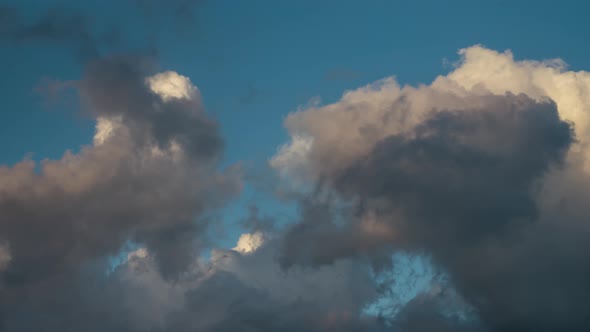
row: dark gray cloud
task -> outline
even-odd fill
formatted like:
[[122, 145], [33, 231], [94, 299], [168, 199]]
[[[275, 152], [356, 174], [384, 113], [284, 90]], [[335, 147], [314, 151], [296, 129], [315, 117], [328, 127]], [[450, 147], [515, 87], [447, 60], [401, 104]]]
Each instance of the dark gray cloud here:
[[[430, 243], [452, 241], [477, 243], [489, 236], [501, 235], [505, 231], [511, 232], [513, 228], [536, 219], [536, 209], [533, 194], [533, 185], [553, 166], [558, 166], [573, 140], [570, 125], [560, 120], [553, 103], [540, 104], [523, 95], [517, 96], [481, 96], [480, 101], [485, 105], [481, 109], [454, 111], [450, 110], [434, 111], [430, 119], [418, 126], [410, 133], [388, 137], [378, 142], [370, 153], [336, 173], [322, 179], [323, 183], [334, 186], [341, 194], [359, 198], [357, 214], [348, 213], [347, 219], [359, 219], [366, 210], [377, 211], [380, 215], [389, 214], [397, 232], [403, 232], [402, 241], [422, 241]], [[313, 209], [302, 208], [303, 223], [295, 226], [290, 236], [295, 236], [310, 227], [315, 228], [309, 233], [319, 237], [324, 227], [332, 227], [324, 232], [328, 236], [340, 233], [334, 223], [333, 208], [321, 204]], [[353, 231], [349, 223], [339, 229], [358, 238], [362, 233]], [[330, 242], [335, 245], [346, 246], [343, 241]], [[328, 262], [340, 255], [325, 256]], [[327, 241], [313, 241], [321, 246]]]
[[[107, 276], [103, 273], [105, 264], [98, 261], [91, 265], [90, 261], [74, 275], [52, 279], [50, 284], [35, 288], [34, 297], [18, 298], [14, 288], [4, 294], [6, 299], [3, 303], [5, 331], [34, 331], [42, 328], [52, 331], [78, 331], [82, 329], [90, 331], [233, 331], [237, 329], [251, 331], [384, 331], [389, 328], [378, 318], [360, 315], [360, 309], [376, 295], [372, 279], [364, 265], [357, 261], [345, 260], [331, 266], [318, 269], [293, 268], [284, 272], [274, 258], [278, 242], [271, 240], [256, 252], [245, 254], [227, 250], [214, 251], [210, 262], [195, 265], [188, 275], [171, 283], [162, 278], [153, 255], [132, 254], [128, 260]], [[30, 320], [30, 314], [35, 314], [36, 320]]]
[[[485, 104], [484, 108], [471, 111], [437, 111], [435, 115], [407, 136], [393, 136], [380, 141], [368, 156], [343, 172], [336, 180], [338, 186], [342, 191], [376, 199], [384, 198], [392, 203], [414, 221], [406, 227], [414, 227], [418, 230], [429, 229], [433, 234], [420, 234], [431, 238], [434, 242], [439, 238], [463, 240], [478, 242], [484, 237], [498, 234], [521, 223], [535, 218], [536, 209], [532, 193], [534, 181], [541, 178], [552, 166], [559, 166], [573, 140], [570, 125], [560, 120], [555, 105], [551, 103], [540, 104], [523, 95], [517, 96], [508, 95], [504, 97], [491, 96], [482, 98]], [[420, 222], [427, 222], [429, 227], [424, 227]], [[447, 236], [445, 232], [456, 232]]]
[[[551, 102], [537, 102], [524, 95], [508, 95], [502, 96], [482, 95], [474, 109], [440, 109], [432, 111], [423, 122], [407, 132], [383, 138], [365, 155], [322, 178], [323, 182], [342, 195], [358, 201], [356, 214], [351, 214], [343, 226], [336, 226], [329, 208], [320, 215], [302, 215], [303, 222], [293, 227], [286, 239], [297, 238], [291, 243], [287, 240], [283, 255], [286, 260], [300, 264], [323, 265], [347, 257], [370, 253], [366, 244], [431, 253], [435, 263], [447, 270], [461, 296], [474, 307], [485, 327], [495, 331], [549, 331], [559, 329], [579, 331], [589, 328], [588, 312], [584, 304], [589, 300], [586, 280], [590, 274], [584, 263], [589, 257], [581, 239], [588, 237], [588, 229], [579, 215], [574, 217], [548, 206], [539, 206], [539, 194], [544, 191], [556, 191], [547, 182], [565, 167], [565, 156], [574, 142], [572, 125], [560, 119], [556, 105]], [[397, 324], [401, 330], [458, 330], [444, 317], [422, 304], [413, 303], [408, 314], [401, 315]], [[364, 215], [369, 212], [396, 235], [390, 238], [374, 237], [359, 242], [362, 232], [358, 231]], [[312, 243], [303, 250], [296, 248], [299, 243]], [[566, 192], [578, 186], [559, 187]]]
[[[69, 87], [76, 91], [82, 112], [98, 121], [93, 144], [83, 147], [76, 153], [66, 151], [61, 159], [43, 161], [39, 164], [27, 159], [13, 166], [0, 166], [0, 331], [141, 331], [159, 329], [167, 312], [183, 301], [172, 286], [192, 269], [205, 243], [210, 220], [207, 213], [219, 208], [241, 188], [238, 169], [218, 170], [224, 144], [215, 121], [205, 113], [199, 91], [188, 79], [173, 72], [156, 73], [156, 60], [153, 54], [125, 52], [121, 55], [107, 55], [110, 38], [123, 31], [117, 24], [112, 35], [102, 35], [82, 13], [59, 8], [50, 9], [30, 21], [23, 18], [17, 7], [1, 6], [0, 37], [13, 45], [46, 43], [67, 47], [80, 56], [84, 65], [83, 75], [79, 80], [52, 84], [54, 95]], [[151, 269], [141, 269], [132, 258], [126, 267], [140, 270], [132, 276], [119, 270], [109, 276], [105, 274], [111, 267], [106, 257], [116, 255], [130, 242], [150, 251]], [[177, 5], [192, 6], [192, 2], [180, 1]], [[164, 2], [154, 2], [153, 6], [164, 6]]]
[[[217, 124], [204, 113], [198, 91], [181, 91], [185, 93], [195, 93], [194, 98], [170, 98], [165, 101], [159, 96], [147, 88], [145, 80], [151, 71], [149, 62], [142, 58], [125, 56], [103, 58], [89, 63], [86, 68], [84, 77], [79, 84], [81, 100], [95, 116], [120, 117], [123, 123], [133, 132], [132, 136], [150, 135], [147, 139], [155, 139], [160, 147], [166, 147], [173, 140], [198, 157], [209, 159], [218, 158], [223, 147], [223, 143], [218, 131]], [[182, 78], [175, 77], [170, 79], [179, 79], [179, 84], [183, 84]], [[137, 137], [142, 140], [147, 137]]]
[[[462, 294], [478, 309], [482, 319], [501, 330], [551, 330], [564, 327], [579, 328], [589, 323], [575, 318], [580, 316], [580, 302], [573, 300], [575, 292], [559, 285], [566, 280], [558, 270], [546, 269], [542, 275], [549, 280], [535, 282], [528, 279], [540, 280], [539, 271], [546, 262], [539, 265], [536, 257], [545, 257], [555, 264], [574, 258], [557, 254], [566, 244], [550, 249], [537, 243], [549, 240], [537, 228], [539, 215], [535, 197], [536, 185], [551, 168], [559, 167], [573, 139], [570, 125], [560, 120], [554, 103], [539, 104], [524, 96], [509, 96], [503, 97], [492, 97], [484, 110], [455, 112], [441, 111], [417, 128], [411, 138], [396, 136], [381, 141], [370, 155], [347, 171], [337, 181], [344, 191], [389, 203], [379, 206], [386, 219], [389, 210], [401, 211], [403, 218], [391, 220], [407, 245], [429, 250], [442, 266], [448, 268]], [[567, 307], [566, 315], [559, 315], [553, 298], [539, 295], [548, 290], [560, 293], [559, 298], [572, 297], [560, 303], [561, 308]], [[587, 274], [576, 264], [575, 271], [566, 275]], [[568, 284], [584, 287], [575, 276]], [[573, 240], [576, 236], [576, 231], [568, 235]], [[536, 249], [525, 249], [521, 246], [532, 246]], [[518, 310], [523, 307], [527, 308], [525, 313]]]
[[414, 332], [426, 331], [449, 332], [483, 332], [487, 331], [485, 327], [481, 326], [479, 322], [470, 321], [468, 322], [462, 321], [463, 318], [457, 316], [445, 314], [447, 308], [445, 307], [444, 294], [420, 294], [409, 303], [403, 307], [403, 310], [397, 316], [392, 328], [393, 331]]
[[[83, 13], [61, 8], [52, 8], [29, 20], [24, 18], [17, 7], [1, 6], [0, 36], [9, 46], [44, 43], [66, 47], [79, 56], [85, 66], [80, 80], [53, 84], [56, 89], [48, 92], [59, 94], [63, 88], [71, 88], [77, 93], [82, 112], [98, 121], [93, 145], [85, 146], [77, 153], [66, 151], [60, 160], [43, 160], [40, 164], [27, 160], [12, 166], [0, 166], [0, 314], [1, 331], [143, 331], [158, 329], [167, 311], [176, 306], [163, 300], [169, 298], [181, 304], [182, 296], [176, 296], [172, 285], [190, 271], [205, 243], [210, 220], [206, 214], [220, 207], [241, 189], [238, 170], [219, 171], [218, 166], [224, 144], [215, 121], [205, 113], [199, 91], [188, 79], [173, 72], [165, 72], [155, 76], [157, 65], [153, 54], [125, 52], [121, 55], [104, 55], [115, 38], [125, 34], [120, 25], [102, 33]], [[107, 277], [106, 273], [110, 268], [107, 257], [117, 254], [130, 242], [150, 250], [151, 269], [141, 269], [131, 276], [121, 268]], [[184, 15], [181, 10], [193, 8], [193, 2], [180, 1], [174, 4], [173, 15]], [[139, 268], [133, 258], [126, 267]], [[164, 2], [152, 2], [155, 7], [165, 6]]]
[[282, 241], [281, 253], [278, 258], [283, 268], [289, 268], [296, 265], [309, 266], [319, 266], [330, 264], [339, 259], [350, 257], [369, 258], [375, 267], [389, 266], [391, 262], [391, 248], [389, 244], [394, 241], [393, 234], [385, 232], [383, 233], [367, 232], [366, 224], [349, 222], [359, 217], [354, 210], [354, 206], [343, 207], [338, 205], [329, 199], [325, 199], [316, 195], [302, 199], [298, 202], [300, 221], [290, 226], [284, 235]]
[[89, 62], [82, 78], [70, 84], [78, 92], [83, 110], [98, 120], [93, 145], [85, 146], [77, 153], [67, 152], [59, 160], [44, 160], [38, 165], [27, 159], [13, 166], [0, 166], [0, 235], [3, 242], [0, 307], [5, 331], [72, 331], [81, 330], [140, 331], [151, 328], [157, 324], [126, 304], [125, 296], [138, 297], [141, 292], [125, 287], [135, 287], [113, 277], [106, 277], [106, 257], [117, 254], [129, 241], [148, 249], [156, 267], [153, 273], [164, 284], [177, 280], [191, 268], [205, 243], [209, 220], [206, 213], [220, 207], [240, 190], [239, 173], [235, 170], [219, 171], [218, 165], [223, 149], [223, 142], [215, 121], [207, 116], [201, 103], [199, 92], [188, 79], [173, 72], [166, 72], [153, 76], [153, 67], [146, 65], [145, 59], [126, 56], [102, 58]]
[[222, 251], [214, 253], [214, 272], [200, 285], [186, 294], [186, 305], [183, 310], [170, 316], [172, 331], [188, 331], [196, 329], [208, 331], [233, 331], [237, 329], [248, 331], [379, 331], [386, 327], [373, 317], [366, 317], [360, 314], [363, 305], [369, 302], [376, 294], [369, 272], [365, 265], [353, 260], [344, 260], [332, 266], [317, 269], [293, 268], [284, 272], [275, 259], [277, 248], [280, 244], [280, 238], [268, 240], [259, 250], [249, 254], [241, 254], [231, 251]]

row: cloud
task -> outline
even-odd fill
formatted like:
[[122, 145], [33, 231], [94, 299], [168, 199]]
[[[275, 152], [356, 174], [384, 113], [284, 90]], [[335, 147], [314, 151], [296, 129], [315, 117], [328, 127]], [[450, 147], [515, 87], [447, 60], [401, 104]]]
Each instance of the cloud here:
[[172, 71], [167, 71], [147, 78], [148, 85], [152, 91], [160, 96], [164, 101], [177, 100], [196, 100], [200, 103], [200, 94], [197, 88], [192, 85], [189, 78]]
[[376, 295], [368, 267], [353, 260], [342, 261], [336, 264], [317, 269], [295, 268], [284, 271], [275, 259], [275, 253], [280, 243], [279, 237], [267, 241], [254, 252], [245, 253], [223, 250], [214, 250], [207, 274], [202, 277], [197, 285], [186, 293], [186, 305], [183, 310], [170, 316], [170, 329], [176, 331], [188, 331], [196, 329], [207, 331], [232, 331], [236, 329], [248, 331], [300, 331], [350, 331], [377, 330], [382, 327], [375, 318], [362, 316], [360, 309]]
[[[586, 186], [589, 176], [588, 161], [588, 73], [567, 71], [563, 61], [516, 61], [509, 51], [501, 53], [478, 46], [460, 50], [461, 60], [450, 74], [436, 78], [431, 84], [416, 87], [399, 85], [393, 78], [387, 78], [364, 87], [346, 92], [338, 102], [326, 105], [314, 105], [290, 114], [284, 123], [292, 138], [271, 160], [271, 165], [289, 181], [296, 181], [308, 188], [330, 193], [327, 202], [348, 202], [344, 218], [334, 215], [343, 209], [336, 205], [320, 216], [301, 213], [302, 222], [287, 232], [285, 246], [281, 254], [290, 265], [323, 266], [351, 257], [382, 255], [382, 249], [432, 254], [434, 264], [448, 273], [458, 294], [475, 310], [482, 326], [468, 327], [496, 331], [517, 331], [584, 330], [590, 326], [584, 304], [589, 298], [585, 280], [590, 274], [582, 262], [589, 258], [581, 238], [589, 235], [585, 220], [589, 210], [580, 202], [590, 196]], [[399, 316], [399, 329], [412, 331], [437, 327], [443, 330], [461, 330], [436, 310], [417, 300], [412, 306], [426, 310], [430, 318], [413, 314]], [[379, 230], [361, 241], [358, 229], [368, 216], [376, 220]], [[310, 243], [302, 249], [296, 246], [300, 243]], [[416, 325], [420, 321], [433, 325]]]
[[[66, 84], [77, 92], [82, 111], [96, 120], [93, 142], [78, 152], [65, 152], [62, 158], [37, 163], [27, 159], [13, 166], [0, 166], [0, 330], [7, 331], [329, 331], [521, 331], [588, 330], [589, 290], [587, 204], [589, 193], [585, 72], [569, 72], [561, 61], [515, 61], [512, 55], [476, 46], [460, 51], [461, 61], [451, 73], [419, 87], [402, 86], [391, 77], [345, 93], [339, 101], [328, 105], [312, 104], [289, 115], [284, 124], [292, 137], [269, 162], [287, 182], [299, 206], [299, 221], [281, 228], [253, 207], [243, 224], [248, 229], [231, 249], [209, 247], [210, 212], [225, 206], [242, 188], [239, 168], [220, 168], [224, 146], [218, 125], [205, 111], [199, 89], [187, 77], [172, 71], [159, 72], [153, 58], [129, 55], [101, 56], [87, 60], [81, 78]], [[398, 257], [406, 254], [429, 262], [423, 276], [395, 273], [404, 267]], [[370, 313], [376, 305], [394, 308]], [[121, 258], [115, 267], [109, 260], [113, 255]], [[203, 249], [212, 249], [210, 257], [202, 255]]]
[[[204, 159], [216, 160], [220, 155], [223, 145], [216, 123], [207, 117], [203, 110], [198, 90], [190, 85], [186, 77], [168, 72], [149, 77], [143, 73], [149, 71], [149, 63], [142, 59], [124, 56], [104, 58], [89, 63], [85, 72], [85, 78], [79, 84], [81, 100], [85, 107], [97, 118], [107, 118], [113, 121], [120, 117], [131, 139], [153, 139], [157, 148], [168, 148], [172, 144], [181, 145], [189, 153]], [[146, 80], [150, 88], [146, 88]], [[143, 137], [146, 133], [149, 137]]]
[[232, 249], [245, 254], [250, 253], [255, 251], [262, 245], [264, 241], [264, 237], [263, 233], [259, 232], [253, 233], [245, 233], [240, 236], [237, 245]]
[[[206, 226], [202, 213], [221, 204], [240, 189], [238, 174], [232, 171], [221, 173], [216, 170], [223, 146], [216, 123], [205, 114], [195, 87], [186, 78], [171, 72], [151, 76], [130, 59], [112, 58], [90, 63], [84, 77], [76, 84], [83, 104], [97, 119], [97, 128], [93, 145], [84, 147], [76, 154], [67, 151], [60, 160], [44, 160], [38, 167], [32, 160], [25, 160], [11, 167], [2, 166], [0, 172], [0, 233], [10, 241], [13, 260], [5, 274], [11, 282], [20, 283], [77, 268], [86, 260], [116, 253], [128, 239], [145, 244], [153, 252], [164, 272], [172, 275], [182, 270], [196, 251], [194, 240]], [[173, 85], [180, 77], [185, 86]]]
[[7, 244], [1, 244], [0, 247], [0, 272], [4, 271], [7, 267], [12, 259], [11, 253], [10, 250], [10, 246]]
[[[461, 59], [454, 71], [445, 76], [438, 77], [428, 86], [411, 87], [399, 85], [394, 78], [386, 78], [364, 87], [346, 92], [339, 102], [321, 107], [310, 107], [301, 112], [292, 113], [284, 123], [293, 138], [274, 158], [279, 159], [286, 157], [291, 153], [301, 155], [297, 162], [310, 156], [302, 155], [301, 142], [321, 139], [314, 149], [307, 149], [313, 154], [329, 147], [337, 149], [324, 158], [328, 164], [323, 166], [327, 171], [334, 164], [345, 163], [364, 154], [379, 140], [388, 135], [399, 133], [411, 128], [421, 121], [421, 116], [435, 108], [439, 109], [457, 107], [464, 108], [470, 106], [463, 104], [471, 100], [457, 101], [467, 95], [483, 95], [488, 94], [503, 95], [507, 92], [517, 95], [522, 93], [538, 101], [550, 99], [556, 103], [560, 115], [564, 120], [574, 123], [576, 137], [579, 141], [575, 149], [586, 149], [590, 118], [584, 110], [588, 108], [590, 100], [586, 92], [590, 77], [586, 71], [573, 72], [565, 70], [565, 63], [559, 59], [544, 61], [515, 61], [512, 53], [508, 51], [500, 53], [477, 45], [460, 51]], [[313, 166], [309, 165], [308, 173], [312, 174], [317, 171]], [[276, 169], [283, 170], [289, 166], [284, 165]], [[339, 139], [343, 139], [342, 144], [337, 144]]]
[[313, 138], [309, 136], [303, 136], [295, 134], [289, 143], [280, 147], [278, 152], [270, 161], [270, 165], [279, 171], [283, 177], [293, 176], [298, 179], [308, 180], [310, 179], [306, 179], [307, 167], [309, 162], [308, 157], [308, 153], [311, 149], [313, 142]]
[[421, 294], [415, 298], [408, 304], [404, 307], [402, 311], [398, 316], [392, 329], [407, 332], [433, 331], [448, 332], [477, 332], [486, 331], [485, 328], [474, 322], [464, 323], [461, 318], [452, 316], [450, 317], [442, 313], [444, 311], [446, 303], [444, 294], [438, 293], [433, 294]]
[[[361, 315], [361, 308], [373, 299], [376, 294], [369, 269], [363, 264], [353, 260], [346, 260], [318, 269], [294, 268], [288, 271], [282, 270], [274, 255], [279, 244], [276, 239], [270, 239], [253, 252], [245, 253], [222, 249], [214, 250], [210, 260], [198, 259], [188, 272], [177, 280], [168, 280], [162, 277], [155, 257], [149, 249], [141, 247], [129, 253], [124, 261], [108, 276], [100, 272], [100, 266], [86, 266], [81, 273], [69, 277], [62, 283], [52, 282], [53, 287], [35, 296], [4, 302], [4, 326], [7, 331], [28, 331], [42, 327], [51, 330], [76, 331], [83, 329], [91, 331], [194, 331], [232, 331], [238, 328], [247, 331], [285, 330], [328, 331], [381, 331], [384, 326], [377, 318]], [[32, 313], [38, 314], [33, 322], [27, 316]], [[97, 311], [102, 319], [95, 319]], [[64, 293], [66, 285], [69, 291]]]

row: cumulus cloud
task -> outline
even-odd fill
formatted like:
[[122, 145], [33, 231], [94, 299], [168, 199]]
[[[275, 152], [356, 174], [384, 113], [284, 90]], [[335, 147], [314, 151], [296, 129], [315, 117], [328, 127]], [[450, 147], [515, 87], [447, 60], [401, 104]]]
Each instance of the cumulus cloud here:
[[[590, 115], [585, 111], [590, 105], [590, 98], [587, 92], [590, 81], [590, 75], [584, 71], [567, 71], [565, 63], [558, 59], [543, 61], [515, 61], [511, 51], [499, 52], [478, 46], [460, 50], [461, 59], [450, 74], [438, 77], [429, 86], [400, 86], [394, 78], [387, 78], [355, 90], [347, 91], [337, 103], [321, 106], [316, 106], [291, 114], [284, 123], [293, 138], [273, 157], [271, 164], [281, 171], [303, 168], [302, 162], [308, 166], [307, 173], [312, 175], [320, 169], [312, 164], [324, 162], [323, 171], [328, 171], [363, 155], [378, 141], [389, 135], [402, 133], [420, 123], [424, 115], [434, 109], [470, 108], [477, 96], [489, 94], [502, 95], [508, 92], [516, 95], [524, 94], [537, 101], [553, 100], [556, 104], [561, 118], [574, 124], [576, 137], [579, 141], [575, 148], [584, 150], [583, 158], [590, 153], [586, 147], [589, 133]], [[328, 156], [320, 157], [322, 152], [329, 152]]]
[[[44, 301], [56, 295], [51, 289], [65, 289], [64, 283], [76, 281], [82, 271], [87, 271], [88, 266], [118, 252], [129, 241], [142, 245], [148, 250], [155, 266], [154, 278], [175, 278], [189, 268], [201, 248], [207, 224], [204, 213], [218, 207], [240, 190], [239, 174], [233, 170], [218, 171], [218, 162], [224, 145], [215, 121], [208, 117], [201, 104], [197, 90], [187, 78], [172, 72], [153, 75], [141, 61], [125, 57], [100, 59], [89, 64], [84, 76], [76, 84], [84, 109], [97, 119], [94, 144], [82, 147], [78, 153], [66, 152], [60, 160], [44, 160], [39, 164], [27, 159], [13, 166], [0, 166], [0, 234], [9, 241], [11, 247], [2, 247], [4, 292], [2, 310], [10, 330], [26, 330], [17, 312], [21, 310], [35, 312], [28, 300], [16, 300], [25, 292], [34, 292], [42, 311]], [[89, 301], [84, 293], [78, 293], [70, 298], [63, 298], [64, 310], [77, 301]], [[133, 258], [142, 258], [140, 251]]]
[[[474, 308], [484, 328], [501, 331], [583, 330], [590, 326], [584, 304], [589, 300], [586, 282], [581, 281], [590, 275], [581, 262], [588, 259], [587, 250], [579, 239], [589, 235], [585, 221], [588, 210], [579, 202], [590, 197], [585, 185], [588, 178], [588, 73], [567, 71], [563, 61], [516, 61], [509, 51], [501, 53], [478, 46], [459, 51], [461, 59], [450, 74], [436, 78], [430, 85], [402, 86], [391, 77], [345, 93], [339, 101], [326, 105], [315, 105], [290, 114], [284, 123], [292, 138], [271, 160], [271, 164], [285, 177], [331, 193], [335, 200], [348, 202], [355, 207], [343, 220], [326, 213], [320, 216], [302, 214], [302, 222], [290, 230], [286, 238], [298, 239], [283, 247], [283, 258], [291, 264], [321, 266], [349, 257], [379, 254], [381, 249], [426, 252], [432, 255], [434, 263], [448, 272], [459, 295]], [[429, 301], [416, 301], [408, 309], [413, 313], [400, 316], [399, 328], [411, 331], [425, 329], [458, 330], [457, 326], [435, 312]], [[379, 229], [360, 242], [358, 230], [368, 215], [378, 222]], [[414, 314], [429, 305], [428, 317]], [[299, 243], [313, 243], [301, 250], [295, 246]], [[416, 320], [434, 322], [421, 326]]]

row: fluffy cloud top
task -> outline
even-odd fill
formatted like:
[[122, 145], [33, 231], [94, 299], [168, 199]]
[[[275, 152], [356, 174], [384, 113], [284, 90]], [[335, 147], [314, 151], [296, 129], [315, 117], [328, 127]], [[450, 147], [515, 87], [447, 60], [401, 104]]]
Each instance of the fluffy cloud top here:
[[200, 99], [200, 94], [197, 88], [191, 83], [189, 78], [172, 71], [167, 71], [147, 78], [146, 80], [151, 90], [158, 95], [165, 101], [175, 99], [198, 100]]
[[241, 235], [236, 245], [233, 250], [243, 253], [250, 253], [255, 251], [263, 244], [264, 240], [264, 236], [262, 232], [256, 232], [251, 234], [249, 233], [245, 233]]
[[377, 142], [390, 135], [405, 133], [421, 123], [433, 109], [441, 110], [448, 109], [464, 110], [479, 107], [478, 97], [487, 95], [524, 94], [539, 102], [554, 100], [561, 118], [574, 124], [575, 134], [578, 143], [575, 148], [583, 150], [581, 159], [590, 154], [588, 148], [590, 116], [586, 110], [590, 107], [590, 74], [584, 71], [574, 72], [565, 70], [566, 66], [561, 60], [540, 61], [515, 61], [510, 50], [502, 53], [479, 46], [460, 50], [461, 59], [450, 74], [436, 78], [431, 84], [417, 87], [399, 85], [394, 78], [387, 78], [355, 90], [347, 91], [337, 103], [321, 106], [316, 106], [290, 114], [284, 124], [292, 136], [292, 140], [280, 149], [279, 153], [271, 159], [271, 164], [279, 170], [299, 177], [305, 168], [307, 176], [318, 176], [335, 171], [342, 166], [368, 153]]

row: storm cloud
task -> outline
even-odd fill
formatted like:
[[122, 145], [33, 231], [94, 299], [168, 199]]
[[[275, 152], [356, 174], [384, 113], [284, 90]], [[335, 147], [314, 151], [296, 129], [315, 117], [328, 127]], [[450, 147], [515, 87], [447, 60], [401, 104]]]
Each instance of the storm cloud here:
[[[588, 237], [587, 210], [580, 202], [589, 196], [585, 184], [588, 178], [587, 156], [588, 98], [586, 91], [587, 73], [566, 72], [561, 61], [515, 62], [510, 53], [499, 53], [477, 46], [461, 51], [462, 61], [451, 74], [437, 78], [430, 86], [401, 87], [391, 78], [345, 94], [340, 101], [324, 106], [314, 106], [291, 114], [285, 123], [293, 138], [270, 162], [287, 180], [317, 184], [337, 197], [337, 201], [351, 202], [357, 209], [343, 221], [327, 213], [319, 220], [302, 215], [306, 231], [295, 225], [287, 236], [299, 238], [293, 243], [287, 242], [282, 254], [292, 264], [320, 266], [348, 257], [371, 256], [383, 248], [429, 254], [434, 264], [448, 273], [454, 289], [477, 313], [478, 326], [465, 327], [499, 331], [549, 331], [559, 329], [582, 331], [590, 326], [585, 304], [590, 299], [586, 281], [590, 275], [585, 262], [589, 257], [583, 239]], [[406, 309], [413, 313], [399, 316], [397, 326], [403, 330], [429, 329], [460, 330], [442, 315], [427, 308], [429, 301], [417, 300]], [[369, 218], [379, 226], [377, 234], [362, 241], [355, 240], [367, 233], [361, 226]], [[314, 243], [304, 252], [294, 248], [296, 243]], [[427, 317], [415, 312], [429, 312]], [[335, 229], [326, 233], [326, 226]]]

